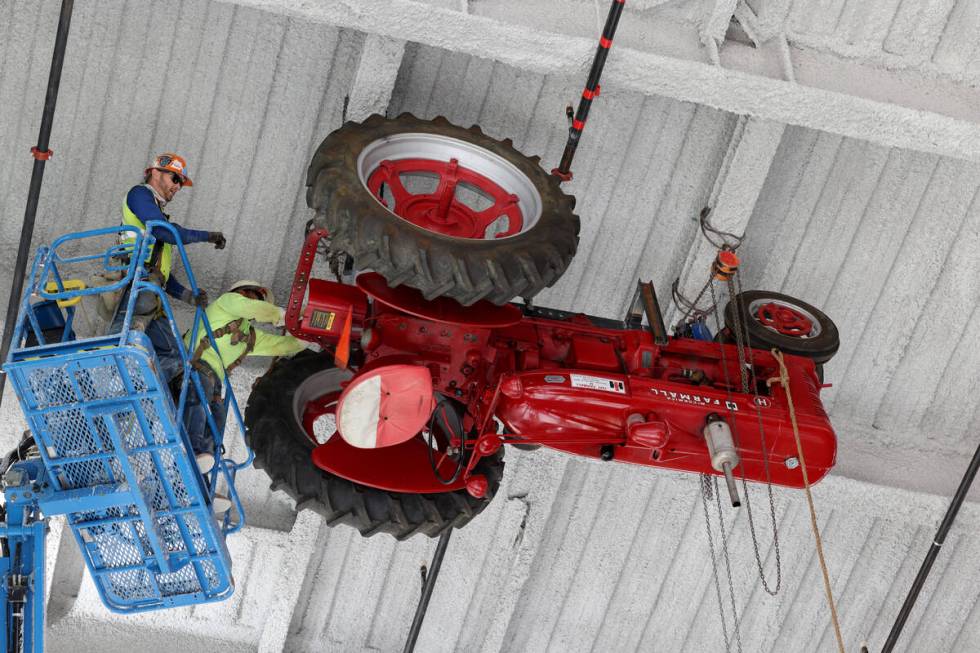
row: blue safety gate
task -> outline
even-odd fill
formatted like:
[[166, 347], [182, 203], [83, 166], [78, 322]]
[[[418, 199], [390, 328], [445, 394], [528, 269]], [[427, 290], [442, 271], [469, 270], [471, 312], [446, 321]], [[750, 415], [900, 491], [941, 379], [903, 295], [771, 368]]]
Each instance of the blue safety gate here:
[[[187, 256], [174, 229], [166, 222], [150, 222], [146, 234], [127, 226], [66, 235], [37, 252], [25, 291], [11, 349], [5, 366], [36, 444], [39, 462], [22, 468], [34, 489], [34, 499], [44, 515], [65, 514], [104, 604], [113, 611], [128, 613], [222, 600], [235, 589], [225, 537], [244, 526], [244, 510], [235, 488], [235, 473], [251, 464], [253, 455], [246, 445], [245, 459], [239, 462], [223, 456], [224, 422], [218, 423], [206, 404], [198, 375], [182, 342], [169, 301], [160, 288], [148, 280], [145, 265], [155, 242], [149, 231], [158, 226], [171, 230], [193, 292], [198, 290]], [[160, 298], [159, 309], [178, 338], [184, 374], [180, 389], [167, 387], [149, 337], [134, 327], [133, 309], [140, 294], [152, 293]], [[125, 314], [120, 331], [81, 338], [72, 327], [84, 296], [123, 292]], [[199, 472], [182, 418], [190, 391], [200, 397], [216, 447], [217, 463], [206, 477]], [[70, 276], [75, 268], [95, 265], [113, 281], [94, 287]], [[225, 411], [244, 435], [240, 411], [226, 375], [224, 386]], [[234, 506], [220, 517], [213, 512], [211, 502], [220, 483]], [[203, 327], [214, 347], [214, 338], [202, 308], [196, 308], [191, 342]], [[122, 239], [89, 255], [93, 242]]]

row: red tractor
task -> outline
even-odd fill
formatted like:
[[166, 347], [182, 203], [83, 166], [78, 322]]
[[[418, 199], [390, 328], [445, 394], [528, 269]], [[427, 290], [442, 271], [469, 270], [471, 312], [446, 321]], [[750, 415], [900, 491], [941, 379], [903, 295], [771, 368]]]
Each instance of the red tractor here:
[[[504, 472], [503, 444], [527, 448], [543, 446], [581, 456], [727, 477], [734, 504], [738, 499], [735, 477], [799, 488], [804, 484], [784, 385], [766, 383], [781, 372], [772, 347], [782, 350], [810, 482], [820, 480], [835, 463], [836, 438], [820, 401], [820, 366], [838, 350], [837, 327], [815, 307], [784, 295], [754, 291], [739, 294], [725, 309], [726, 329], [715, 339], [666, 335], [652, 285], [639, 284], [633, 309], [624, 321], [533, 307], [528, 299], [560, 278], [576, 251], [579, 227], [573, 200], [537, 162], [478, 130], [404, 115], [393, 120], [374, 115], [362, 123], [348, 123], [324, 139], [307, 173], [308, 203], [316, 215], [309, 225], [287, 309], [287, 327], [295, 336], [320, 343], [322, 350], [279, 361], [255, 384], [244, 415], [256, 463], [302, 507], [318, 509], [329, 523], [353, 524], [364, 536], [384, 531], [402, 539], [420, 532], [432, 536], [467, 523], [493, 498]], [[314, 264], [328, 265], [339, 281], [313, 277]]]

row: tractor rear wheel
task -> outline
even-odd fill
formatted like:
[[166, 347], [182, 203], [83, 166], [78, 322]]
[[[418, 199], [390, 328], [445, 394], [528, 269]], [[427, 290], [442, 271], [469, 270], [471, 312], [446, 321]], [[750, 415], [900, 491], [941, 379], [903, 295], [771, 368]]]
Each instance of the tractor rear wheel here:
[[326, 137], [315, 153], [307, 173], [307, 204], [316, 211], [316, 223], [328, 229], [332, 249], [352, 255], [356, 269], [374, 269], [393, 287], [403, 284], [419, 289], [427, 299], [446, 295], [466, 306], [484, 298], [500, 306], [518, 296], [529, 298], [556, 282], [568, 266], [578, 246], [579, 218], [573, 212], [575, 198], [561, 191], [559, 179], [542, 170], [536, 157], [524, 157], [509, 140], [499, 141], [484, 134], [476, 125], [468, 129], [449, 123], [444, 117], [424, 121], [406, 113], [393, 120], [376, 114], [361, 123], [349, 122]]
[[744, 318], [749, 339], [749, 345], [755, 348], [768, 349], [775, 347], [788, 354], [812, 358], [818, 365], [828, 362], [836, 353], [840, 343], [838, 330], [834, 322], [821, 311], [809, 304], [793, 297], [770, 291], [752, 290], [740, 293], [725, 307], [724, 314], [726, 329], [733, 342], [737, 321], [736, 306], [740, 306], [739, 315]]
[[[285, 490], [296, 502], [298, 509], [310, 508], [323, 515], [328, 525], [342, 523], [355, 527], [364, 537], [385, 532], [401, 540], [420, 533], [434, 538], [450, 527], [462, 527], [485, 508], [499, 486], [504, 466], [502, 451], [491, 457], [481, 459], [475, 472], [485, 475], [490, 485], [485, 499], [475, 499], [464, 490], [434, 494], [420, 494], [389, 492], [355, 482], [324, 471], [313, 463], [311, 453], [318, 442], [333, 435], [329, 406], [335, 406], [343, 382], [351, 377], [351, 373], [333, 367], [330, 357], [307, 351], [288, 359], [281, 359], [257, 381], [249, 398], [245, 414], [248, 441], [255, 453], [254, 465], [269, 474], [273, 488]], [[314, 425], [309, 418], [311, 407], [328, 407], [317, 411], [318, 419]]]

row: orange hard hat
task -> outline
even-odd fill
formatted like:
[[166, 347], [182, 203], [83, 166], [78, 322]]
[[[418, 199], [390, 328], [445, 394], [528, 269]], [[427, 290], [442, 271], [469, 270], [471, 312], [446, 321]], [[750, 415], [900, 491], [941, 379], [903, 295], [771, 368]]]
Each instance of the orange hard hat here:
[[150, 170], [155, 169], [172, 172], [178, 174], [182, 180], [182, 185], [188, 187], [193, 186], [193, 183], [186, 173], [186, 161], [183, 157], [171, 152], [165, 152], [155, 157], [149, 167], [145, 170], [144, 174], [148, 174]]

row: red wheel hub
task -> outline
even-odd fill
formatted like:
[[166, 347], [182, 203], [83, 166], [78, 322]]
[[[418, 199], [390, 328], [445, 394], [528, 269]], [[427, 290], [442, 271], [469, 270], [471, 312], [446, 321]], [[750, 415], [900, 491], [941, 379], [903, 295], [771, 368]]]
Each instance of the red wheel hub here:
[[[316, 445], [320, 443], [315, 434], [314, 425], [320, 417], [327, 416], [332, 416], [334, 419], [334, 431], [336, 422], [335, 420], [337, 403], [341, 393], [339, 391], [329, 393], [319, 398], [309, 402], [304, 409], [302, 421], [303, 429], [308, 438]], [[332, 432], [326, 434], [328, 438], [332, 436]]]
[[807, 316], [787, 306], [771, 302], [758, 307], [756, 317], [761, 324], [783, 335], [795, 337], [804, 337], [810, 334], [813, 329], [813, 323]]
[[[429, 159], [384, 160], [369, 176], [367, 182], [368, 189], [381, 203], [398, 216], [425, 230], [458, 238], [487, 239], [487, 230], [505, 216], [507, 225], [489, 238], [502, 238], [521, 233], [525, 221], [516, 196], [481, 174], [460, 165], [455, 157], [448, 162]], [[414, 193], [405, 188], [403, 177], [437, 177], [436, 189], [429, 193]], [[489, 207], [478, 210], [460, 201], [456, 192], [460, 183], [473, 190], [484, 199], [492, 202]], [[389, 191], [393, 206], [384, 198], [385, 190]]]

